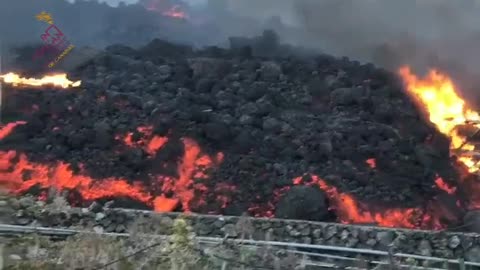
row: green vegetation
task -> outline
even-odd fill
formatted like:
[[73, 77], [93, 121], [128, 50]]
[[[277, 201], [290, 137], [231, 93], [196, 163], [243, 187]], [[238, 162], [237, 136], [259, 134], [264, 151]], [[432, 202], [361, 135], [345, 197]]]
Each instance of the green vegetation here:
[[294, 256], [286, 256], [284, 260], [275, 255], [273, 248], [251, 250], [226, 241], [215, 245], [200, 245], [185, 219], [179, 218], [174, 220], [169, 239], [145, 233], [140, 223], [131, 233], [129, 238], [120, 238], [94, 234], [79, 234], [60, 240], [34, 235], [22, 236], [18, 238], [8, 238], [3, 253], [5, 269], [10, 270], [58, 270], [62, 269], [91, 270], [103, 269], [112, 270], [197, 270], [232, 269], [239, 270], [258, 269], [293, 270], [298, 264], [299, 260]]

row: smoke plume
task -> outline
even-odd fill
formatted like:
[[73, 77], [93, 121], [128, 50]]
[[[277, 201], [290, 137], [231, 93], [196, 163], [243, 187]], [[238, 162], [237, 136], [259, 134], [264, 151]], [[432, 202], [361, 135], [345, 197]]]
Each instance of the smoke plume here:
[[437, 0], [406, 0], [402, 1], [388, 0], [344, 0], [340, 1], [330, 0], [251, 0], [247, 1], [230, 1], [237, 13], [246, 16], [250, 14], [255, 17], [277, 15], [293, 26], [294, 30], [283, 31], [279, 28], [280, 36], [284, 41], [321, 50], [339, 56], [347, 56], [357, 60], [371, 62], [395, 71], [399, 66], [407, 64], [416, 68], [417, 72], [421, 73], [432, 67], [446, 71], [451, 74], [467, 93], [471, 94], [478, 82], [476, 78], [479, 69], [480, 29], [480, 8], [479, 1], [461, 0], [457, 1]]
[[[412, 65], [419, 73], [432, 66], [448, 71], [466, 89], [473, 88], [480, 60], [477, 51], [480, 46], [480, 6], [478, 1], [468, 0], [449, 1], [445, 0], [340, 0], [209, 0], [203, 5], [199, 4], [188, 6], [181, 0], [144, 0], [134, 5], [121, 5], [117, 8], [93, 1], [77, 1], [73, 4], [59, 0], [32, 0], [12, 1], [0, 1], [0, 35], [3, 44], [12, 45], [40, 42], [40, 34], [46, 26], [34, 19], [35, 14], [44, 11], [50, 12], [64, 33], [78, 46], [88, 45], [101, 48], [117, 42], [137, 47], [156, 37], [197, 46], [212, 45], [226, 45], [229, 36], [254, 36], [269, 28], [275, 30], [284, 42], [339, 56], [345, 56], [364, 62], [370, 62], [394, 70], [404, 64]], [[179, 5], [191, 16], [186, 20], [172, 20], [146, 9], [146, 5], [154, 3], [160, 6]]]

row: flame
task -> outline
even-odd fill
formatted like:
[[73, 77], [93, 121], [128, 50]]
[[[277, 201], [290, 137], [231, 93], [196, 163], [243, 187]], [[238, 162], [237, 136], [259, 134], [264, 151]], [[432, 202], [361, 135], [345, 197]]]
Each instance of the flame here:
[[[431, 70], [424, 79], [420, 79], [412, 73], [409, 67], [402, 67], [399, 71], [399, 73], [405, 83], [408, 94], [425, 109], [430, 121], [435, 125], [440, 132], [449, 137], [451, 141], [450, 148], [451, 155], [456, 155], [459, 162], [465, 166], [470, 173], [478, 173], [480, 169], [479, 161], [470, 152], [476, 150], [475, 145], [469, 142], [467, 136], [459, 133], [457, 128], [468, 123], [477, 129], [480, 129], [480, 115], [469, 107], [464, 100], [460, 97], [452, 80], [446, 75], [435, 70]], [[476, 183], [462, 183], [469, 188], [464, 188], [470, 196], [470, 208], [480, 204], [480, 200], [479, 196], [475, 195], [475, 190], [480, 190], [480, 184]], [[447, 186], [441, 178], [437, 178], [435, 182], [438, 187], [451, 194], [456, 190]]]
[[[58, 191], [67, 190], [74, 190], [81, 196], [84, 201], [90, 201], [105, 198], [127, 197], [142, 202], [156, 211], [173, 211], [180, 204], [185, 212], [190, 212], [193, 203], [204, 204], [201, 199], [197, 199], [196, 195], [205, 193], [208, 188], [201, 182], [208, 180], [209, 176], [206, 171], [222, 162], [224, 153], [218, 153], [213, 157], [203, 154], [199, 146], [194, 140], [183, 137], [182, 141], [185, 150], [183, 158], [177, 163], [177, 176], [151, 175], [149, 183], [145, 181], [130, 181], [126, 179], [116, 178], [92, 179], [81, 165], [80, 172], [74, 174], [70, 164], [61, 161], [48, 165], [30, 161], [26, 155], [13, 150], [7, 151], [0, 151], [0, 186], [5, 186], [12, 192], [18, 194], [24, 193], [35, 186], [45, 189], [54, 188]], [[163, 137], [152, 136], [151, 127], [138, 127], [140, 131], [152, 138], [135, 142], [130, 136], [129, 146], [144, 146], [146, 151], [153, 155], [167, 143], [168, 139]], [[0, 139], [4, 138], [10, 134], [16, 126], [27, 123], [21, 122], [8, 124], [0, 130]], [[222, 206], [226, 207], [228, 200], [223, 198]]]
[[[460, 135], [456, 128], [468, 122], [474, 122], [480, 120], [479, 114], [466, 106], [465, 102], [457, 93], [454, 85], [451, 79], [437, 71], [432, 70], [424, 80], [420, 80], [412, 73], [408, 67], [402, 67], [399, 72], [407, 85], [407, 91], [419, 102], [426, 108], [430, 121], [434, 124], [440, 132], [448, 136], [451, 140], [451, 150], [465, 150], [470, 151], [475, 150], [475, 146], [467, 141], [466, 136]], [[460, 153], [459, 160], [467, 167], [470, 172], [477, 172], [480, 168], [476, 161], [465, 154]], [[475, 124], [478, 129], [480, 125]]]
[[0, 75], [0, 79], [3, 79], [4, 83], [11, 84], [14, 86], [40, 86], [51, 85], [62, 88], [77, 87], [81, 85], [81, 81], [77, 81], [75, 82], [71, 81], [67, 78], [67, 74], [64, 73], [51, 75], [47, 75], [40, 79], [32, 78], [24, 78], [17, 74], [12, 72], [11, 72], [4, 75]]
[[[472, 110], [466, 107], [464, 100], [460, 98], [451, 79], [445, 75], [435, 70], [431, 70], [425, 79], [420, 80], [412, 73], [408, 67], [402, 67], [399, 72], [407, 85], [407, 92], [411, 95], [426, 108], [429, 116], [429, 120], [437, 127], [440, 132], [450, 137], [452, 142], [452, 148], [460, 148], [465, 141], [466, 137], [458, 134], [456, 128], [458, 126], [464, 124], [468, 121], [476, 121], [480, 120], [479, 114]], [[466, 150], [474, 150], [474, 145], [467, 143], [462, 148]]]

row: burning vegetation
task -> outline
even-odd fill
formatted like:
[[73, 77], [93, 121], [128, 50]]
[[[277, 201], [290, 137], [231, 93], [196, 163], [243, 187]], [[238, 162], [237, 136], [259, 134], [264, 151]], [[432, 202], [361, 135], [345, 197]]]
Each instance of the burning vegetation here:
[[[39, 79], [23, 79], [12, 73], [1, 76], [6, 84], [4, 116], [18, 121], [5, 125], [0, 131], [0, 183], [16, 194], [30, 193], [46, 200], [49, 190], [68, 191], [68, 199], [73, 205], [83, 206], [95, 201], [114, 201], [115, 206], [151, 209], [158, 211], [179, 211], [239, 215], [246, 211], [255, 216], [259, 216], [374, 224], [391, 227], [439, 229], [461, 225], [464, 214], [479, 207], [477, 172], [479, 168], [474, 144], [479, 115], [467, 106], [447, 75], [432, 71], [425, 79], [419, 79], [406, 67], [398, 71], [402, 82], [393, 74], [354, 62], [322, 56], [309, 63], [296, 59], [266, 61], [252, 58], [239, 49], [194, 52], [185, 47], [154, 41], [141, 50], [116, 47], [71, 74], [82, 81], [69, 81], [65, 74]], [[56, 91], [57, 88], [71, 88], [72, 91]]]

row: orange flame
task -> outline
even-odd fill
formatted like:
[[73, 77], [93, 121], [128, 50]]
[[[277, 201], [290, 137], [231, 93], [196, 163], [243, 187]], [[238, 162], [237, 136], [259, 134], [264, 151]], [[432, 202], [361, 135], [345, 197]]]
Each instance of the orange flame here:
[[[451, 154], [457, 155], [460, 162], [472, 173], [478, 173], [480, 169], [480, 163], [468, 152], [476, 149], [475, 145], [467, 141], [467, 136], [460, 134], [457, 128], [468, 123], [472, 124], [475, 128], [480, 129], [480, 115], [476, 112], [467, 106], [466, 102], [459, 96], [452, 80], [446, 75], [432, 69], [425, 78], [421, 79], [414, 75], [408, 67], [403, 67], [398, 71], [406, 85], [407, 91], [412, 97], [418, 103], [425, 109], [430, 121], [436, 126], [439, 131], [449, 137], [451, 141], [450, 148]], [[436, 183], [437, 187], [444, 190], [448, 193], [452, 194], [455, 190], [445, 184], [441, 178], [437, 178]], [[480, 202], [471, 187], [465, 190], [470, 193], [471, 206], [478, 205]], [[474, 186], [474, 190], [480, 189], [480, 185], [473, 183], [468, 184]]]
[[[425, 107], [428, 113], [430, 121], [435, 124], [439, 131], [452, 139], [452, 148], [458, 148], [465, 142], [465, 136], [457, 135], [456, 127], [466, 123], [466, 121], [476, 121], [480, 120], [480, 116], [474, 111], [467, 107], [464, 101], [456, 92], [455, 87], [451, 79], [437, 71], [433, 70], [429, 72], [428, 76], [424, 79], [420, 80], [412, 73], [408, 67], [402, 67], [399, 72], [406, 83], [408, 93]], [[468, 143], [462, 147], [466, 150], [473, 150], [474, 146]]]
[[32, 78], [24, 78], [17, 74], [12, 72], [11, 72], [4, 75], [0, 75], [0, 79], [2, 79], [5, 83], [10, 84], [14, 86], [39, 86], [52, 85], [56, 87], [66, 88], [73, 87], [77, 87], [81, 85], [81, 81], [70, 81], [65, 73], [51, 75], [47, 75], [40, 79]]

